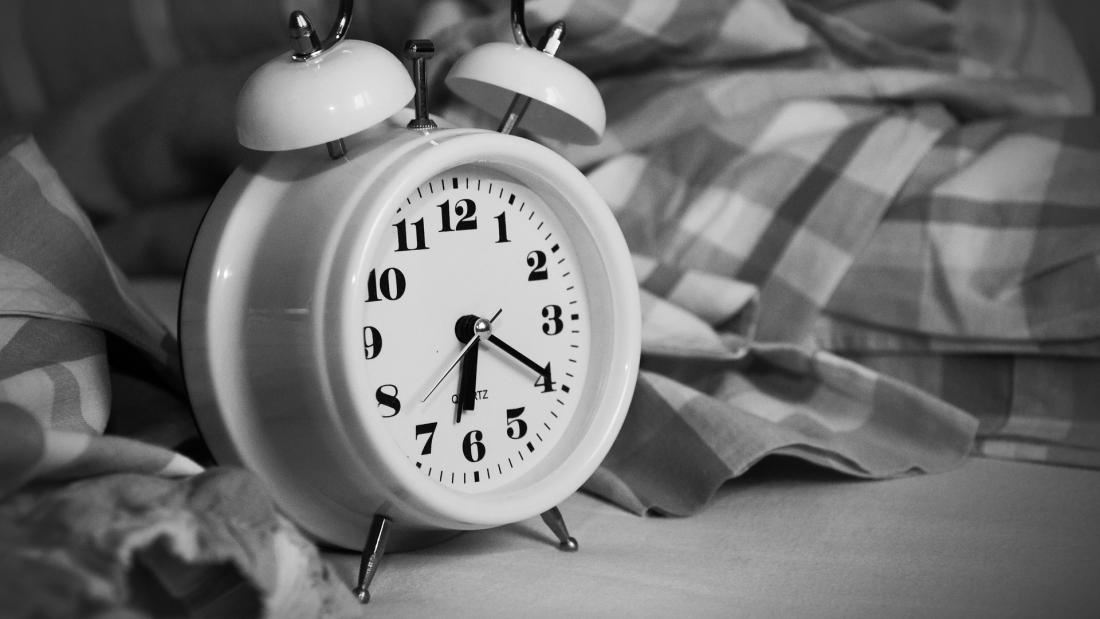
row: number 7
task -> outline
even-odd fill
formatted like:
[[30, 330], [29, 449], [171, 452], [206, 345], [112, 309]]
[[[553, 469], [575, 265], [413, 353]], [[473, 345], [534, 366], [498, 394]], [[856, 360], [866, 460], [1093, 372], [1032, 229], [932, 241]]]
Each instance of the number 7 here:
[[415, 425], [416, 438], [419, 439], [422, 435], [427, 434], [428, 436], [420, 455], [430, 455], [432, 448], [432, 442], [434, 438], [434, 435], [437, 425], [435, 421], [430, 423]]

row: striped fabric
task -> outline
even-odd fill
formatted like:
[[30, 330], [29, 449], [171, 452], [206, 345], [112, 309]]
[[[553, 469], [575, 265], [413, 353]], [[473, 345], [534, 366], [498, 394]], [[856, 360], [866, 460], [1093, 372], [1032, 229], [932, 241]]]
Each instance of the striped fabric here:
[[[645, 432], [624, 434], [604, 469], [599, 488], [633, 509], [691, 513], [713, 490], [763, 453], [790, 452], [814, 461], [842, 455], [827, 465], [857, 475], [898, 474], [854, 449], [806, 445], [806, 434], [728, 456], [731, 433], [715, 430], [742, 413], [743, 384], [761, 350], [784, 345], [802, 364], [858, 362], [842, 372], [806, 371], [815, 387], [767, 400], [756, 396], [747, 413], [775, 422], [802, 405], [828, 420], [862, 406], [815, 394], [829, 384], [822, 376], [866, 379], [861, 402], [871, 402], [866, 432], [898, 402], [916, 424], [964, 411], [979, 422], [973, 454], [1079, 466], [1100, 466], [1100, 417], [1090, 380], [1097, 353], [1100, 134], [1091, 112], [1092, 98], [1066, 34], [1043, 2], [812, 2], [661, 3], [623, 0], [609, 3], [539, 3], [533, 30], [561, 17], [574, 25], [560, 53], [595, 76], [608, 107], [609, 131], [600, 147], [562, 147], [588, 173], [617, 214], [630, 245], [650, 266], [640, 275], [643, 289], [692, 314], [701, 304], [678, 305], [695, 285], [713, 313], [687, 333], [670, 332], [694, 344], [710, 337], [706, 358], [719, 341], [740, 351], [727, 368], [661, 359], [647, 344], [644, 365], [676, 383], [648, 379], [650, 406], [635, 406], [628, 428], [646, 426]], [[706, 417], [693, 424], [694, 444], [703, 454], [698, 496], [687, 500], [679, 475], [655, 488], [667, 456], [642, 463], [672, 419]], [[442, 31], [436, 47], [460, 50], [507, 26], [498, 10]], [[717, 305], [720, 280], [757, 293], [751, 317]], [[914, 435], [945, 446], [953, 441], [934, 433]], [[912, 398], [866, 394], [898, 388]], [[619, 453], [629, 454], [630, 465], [615, 464]]]
[[[6, 0], [0, 3], [0, 20], [8, 34], [0, 38], [0, 134], [13, 131], [62, 106], [80, 103], [82, 98], [101, 89], [154, 72], [189, 64], [230, 61], [259, 52], [269, 55], [285, 45], [287, 14], [298, 8], [314, 17], [318, 31], [326, 33], [337, 4], [320, 0], [294, 0], [203, 2], [176, 0]], [[416, 2], [386, 8], [386, 20], [379, 20], [369, 3], [358, 2], [355, 22], [357, 36], [392, 45], [407, 33]]]
[[[134, 608], [159, 617], [183, 607], [196, 616], [351, 616], [355, 601], [324, 569], [317, 550], [274, 510], [259, 481], [241, 471], [207, 471], [177, 450], [195, 437], [195, 427], [182, 400], [176, 344], [169, 332], [134, 295], [128, 282], [106, 256], [89, 221], [32, 140], [10, 141], [0, 157], [0, 500], [0, 525], [6, 533], [0, 541], [0, 616], [96, 616], [111, 609]], [[138, 574], [157, 579], [170, 594], [134, 605], [135, 587], [143, 587]], [[220, 583], [212, 589], [207, 580], [215, 576]]]
[[[1075, 114], [1092, 109], [1091, 93], [1048, 8], [1037, 0], [737, 0], [710, 2], [544, 0], [528, 3], [531, 31], [563, 18], [570, 27], [561, 54], [594, 77], [608, 105], [609, 130], [599, 147], [556, 146], [585, 171], [616, 214], [633, 251], [643, 305], [643, 370], [624, 432], [587, 488], [637, 513], [691, 514], [705, 506], [715, 489], [770, 454], [792, 456], [857, 477], [880, 478], [951, 469], [972, 454], [1076, 466], [1100, 467], [1097, 367], [1100, 337], [1100, 124]], [[9, 139], [0, 150], [0, 522], [24, 527], [0, 543], [0, 574], [23, 589], [58, 596], [43, 573], [72, 584], [65, 599], [77, 615], [137, 605], [125, 580], [135, 557], [165, 577], [181, 564], [233, 570], [247, 581], [240, 616], [310, 616], [347, 613], [350, 599], [243, 472], [201, 468], [191, 456], [201, 454], [180, 385], [175, 342], [133, 293], [122, 268], [180, 272], [183, 263], [166, 245], [186, 247], [197, 217], [179, 215], [180, 203], [202, 203], [232, 165], [221, 121], [245, 60], [278, 43], [287, 6], [223, 1], [206, 12], [180, 0], [14, 1], [0, 4], [0, 18], [23, 27], [0, 39], [0, 128], [34, 128], [35, 138]], [[361, 1], [372, 31], [389, 37], [432, 36], [439, 51], [431, 66], [437, 78], [458, 54], [481, 42], [509, 39], [506, 4], [436, 0], [424, 7], [419, 28], [405, 28], [415, 5], [391, 15]], [[172, 594], [200, 613], [222, 593], [188, 587], [217, 572], [197, 568]], [[436, 111], [457, 120], [496, 125], [457, 101], [442, 101]], [[0, 609], [37, 608], [34, 594], [13, 598], [0, 587]], [[42, 542], [46, 525], [71, 532]], [[89, 566], [114, 565], [108, 578]], [[112, 519], [118, 504], [133, 512]]]
[[[4, 179], [3, 207], [0, 211], [0, 334], [0, 401], [4, 416], [20, 427], [24, 438], [16, 440], [5, 432], [5, 442], [41, 445], [42, 454], [11, 473], [20, 478], [61, 479], [128, 470], [175, 476], [193, 474], [201, 470], [194, 462], [166, 448], [103, 433], [109, 422], [111, 398], [105, 333], [109, 333], [139, 348], [165, 374], [178, 366], [175, 349], [163, 326], [131, 296], [121, 274], [105, 259], [92, 228], [32, 141], [18, 143], [0, 159], [0, 178]], [[0, 484], [10, 487], [3, 475]]]

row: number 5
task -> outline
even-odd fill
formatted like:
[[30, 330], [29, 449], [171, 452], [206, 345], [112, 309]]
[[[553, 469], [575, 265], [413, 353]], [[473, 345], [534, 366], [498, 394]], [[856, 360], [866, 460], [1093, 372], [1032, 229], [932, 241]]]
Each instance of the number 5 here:
[[507, 409], [506, 414], [507, 424], [506, 433], [509, 438], [514, 439], [520, 439], [526, 435], [528, 426], [525, 421], [520, 418], [526, 407], [518, 407], [520, 408]]

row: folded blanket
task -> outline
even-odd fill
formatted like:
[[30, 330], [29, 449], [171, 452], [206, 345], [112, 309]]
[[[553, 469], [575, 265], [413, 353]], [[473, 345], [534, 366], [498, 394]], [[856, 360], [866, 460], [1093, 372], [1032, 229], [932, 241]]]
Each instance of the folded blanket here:
[[[609, 134], [596, 148], [555, 145], [585, 171], [613, 209], [633, 250], [643, 302], [643, 369], [626, 425], [607, 460], [585, 487], [633, 511], [686, 515], [704, 507], [716, 488], [770, 453], [794, 456], [858, 477], [877, 478], [950, 469], [971, 453], [1090, 466], [1100, 466], [1100, 434], [1089, 373], [1097, 362], [1099, 141], [1094, 120], [1066, 118], [1092, 104], [1077, 65], [1048, 10], [1040, 2], [802, 1], [757, 0], [705, 3], [623, 2], [531, 2], [528, 23], [533, 32], [562, 17], [571, 27], [561, 54], [595, 77], [608, 106]], [[250, 485], [248, 474], [216, 468], [195, 478], [202, 455], [180, 386], [174, 341], [134, 296], [125, 273], [182, 269], [182, 255], [208, 192], [225, 178], [236, 153], [225, 127], [228, 100], [266, 39], [241, 36], [209, 66], [183, 35], [220, 27], [168, 3], [106, 3], [103, 11], [175, 34], [142, 43], [151, 62], [136, 64], [120, 86], [37, 76], [37, 98], [10, 88], [11, 76], [31, 76], [55, 52], [28, 44], [25, 55], [0, 56], [9, 119], [35, 129], [35, 137], [9, 140], [0, 162], [0, 526], [11, 531], [0, 574], [40, 574], [69, 584], [23, 598], [0, 598], [0, 608], [26, 614], [121, 608], [156, 614], [159, 607], [135, 594], [152, 574], [168, 593], [157, 599], [203, 610], [219, 595], [190, 585], [227, 570], [240, 576], [244, 608], [259, 616], [340, 614], [351, 597], [328, 579], [313, 550], [261, 499], [240, 505], [218, 499]], [[437, 78], [458, 54], [483, 41], [509, 39], [506, 7], [432, 1], [416, 34], [433, 36], [440, 51], [432, 66]], [[494, 125], [457, 101], [441, 100], [436, 110], [462, 124]], [[77, 527], [86, 513], [108, 513], [128, 504], [128, 519], [95, 518]], [[3, 11], [38, 11], [27, 2], [6, 4]], [[237, 520], [264, 524], [217, 532]], [[217, 517], [187, 519], [209, 507]]]

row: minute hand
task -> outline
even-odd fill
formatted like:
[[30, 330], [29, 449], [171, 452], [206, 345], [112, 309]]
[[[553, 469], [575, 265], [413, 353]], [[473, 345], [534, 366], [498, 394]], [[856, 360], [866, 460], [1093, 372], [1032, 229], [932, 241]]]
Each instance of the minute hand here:
[[540, 376], [545, 377], [549, 374], [549, 367], [540, 365], [499, 338], [495, 335], [491, 335], [486, 339], [491, 343], [509, 355], [518, 360]]

